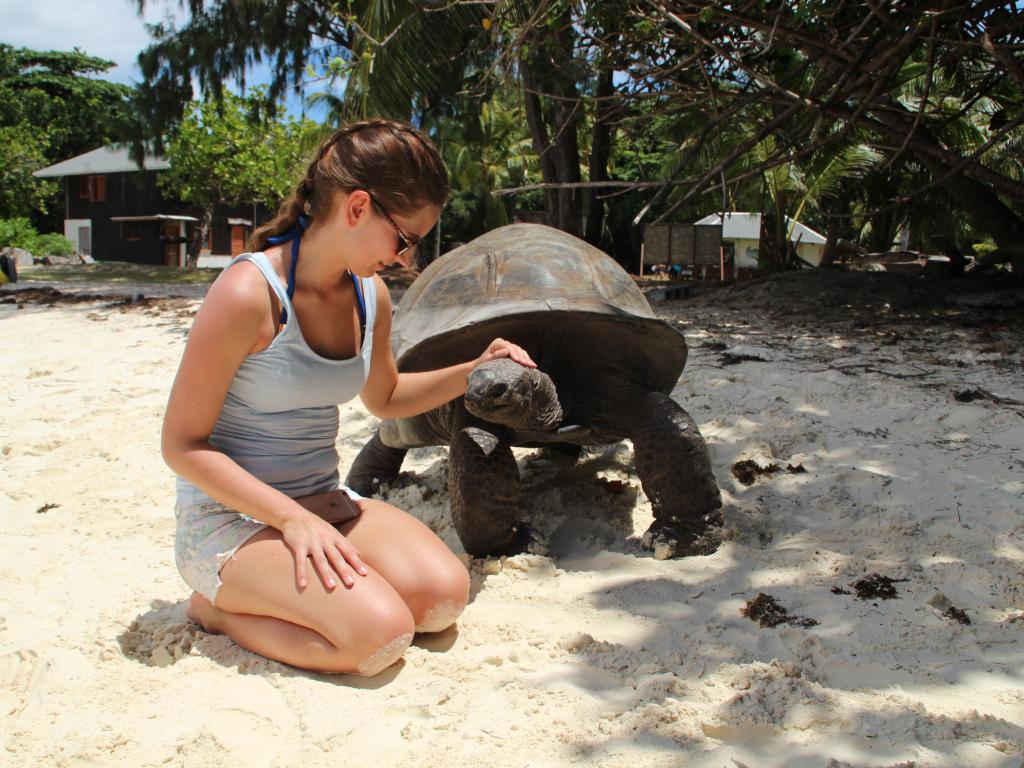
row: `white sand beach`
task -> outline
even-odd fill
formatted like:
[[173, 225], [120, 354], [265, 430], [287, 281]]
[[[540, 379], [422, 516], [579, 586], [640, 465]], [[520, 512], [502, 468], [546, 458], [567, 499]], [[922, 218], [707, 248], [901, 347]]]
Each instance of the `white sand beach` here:
[[[404, 660], [374, 679], [305, 673], [254, 655], [186, 621], [187, 589], [173, 566], [173, 476], [159, 455], [161, 415], [197, 301], [0, 303], [4, 392], [0, 437], [0, 766], [509, 766], [804, 768], [889, 766], [1003, 768], [1024, 767], [1024, 373], [1020, 343], [1024, 298], [1021, 289], [981, 290], [929, 302], [908, 282], [860, 275], [857, 282], [785, 275], [655, 307], [686, 334], [691, 358], [673, 395], [691, 412], [708, 441], [725, 502], [726, 542], [711, 556], [658, 562], [641, 551], [638, 539], [652, 519], [626, 444], [589, 451], [578, 466], [564, 471], [517, 451], [539, 544], [531, 554], [471, 564], [474, 596], [456, 629], [418, 638]], [[444, 448], [414, 450], [405, 464], [414, 480], [388, 498], [428, 522], [456, 552], [463, 552], [448, 520]], [[339, 451], [347, 464], [377, 424], [358, 402], [343, 407]], [[794, 622], [763, 627], [740, 611], [763, 592], [792, 614]], [[897, 596], [860, 599], [853, 584], [873, 574]], [[761, 470], [747, 486], [732, 471], [745, 459]]]

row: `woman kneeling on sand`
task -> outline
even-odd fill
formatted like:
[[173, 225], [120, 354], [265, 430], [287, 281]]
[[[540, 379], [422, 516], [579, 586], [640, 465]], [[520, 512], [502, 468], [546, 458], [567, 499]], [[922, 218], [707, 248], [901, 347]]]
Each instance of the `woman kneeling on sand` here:
[[392, 301], [377, 271], [396, 262], [408, 266], [418, 241], [434, 226], [447, 195], [447, 175], [437, 150], [423, 134], [406, 124], [374, 120], [343, 127], [321, 145], [305, 176], [273, 220], [253, 233], [252, 252], [238, 256], [214, 283], [196, 317], [169, 400], [163, 428], [163, 455], [178, 475], [175, 555], [180, 574], [194, 591], [187, 613], [208, 631], [225, 633], [246, 649], [295, 666], [323, 671], [376, 675], [403, 655], [415, 632], [438, 632], [453, 624], [468, 602], [469, 580], [465, 567], [432, 531], [410, 515], [380, 501], [363, 498], [341, 485], [335, 444], [339, 425], [338, 405], [359, 395], [369, 411], [382, 419], [423, 413], [463, 394], [470, 371], [482, 362], [505, 356], [532, 368], [534, 364], [522, 348], [498, 338], [475, 360], [437, 371], [399, 374], [390, 347]]

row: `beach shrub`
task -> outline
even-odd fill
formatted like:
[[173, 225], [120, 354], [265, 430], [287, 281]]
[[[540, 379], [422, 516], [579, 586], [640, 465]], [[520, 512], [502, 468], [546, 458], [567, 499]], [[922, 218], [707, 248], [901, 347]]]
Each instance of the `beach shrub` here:
[[60, 233], [51, 233], [40, 235], [32, 225], [29, 219], [25, 217], [0, 219], [0, 247], [13, 247], [25, 249], [35, 256], [53, 255], [58, 256], [71, 256], [74, 252], [74, 244]]
[[22, 248], [35, 254], [39, 235], [27, 217], [17, 217], [6, 219], [0, 219], [0, 247], [13, 247]]
[[44, 255], [69, 256], [73, 254], [74, 250], [74, 245], [69, 239], [58, 233], [50, 233], [39, 235], [36, 240], [36, 247], [32, 251], [34, 255], [42, 256]]
[[991, 258], [998, 248], [994, 241], [990, 238], [982, 242], [973, 244], [973, 250], [976, 257], [979, 261], [986, 261]]

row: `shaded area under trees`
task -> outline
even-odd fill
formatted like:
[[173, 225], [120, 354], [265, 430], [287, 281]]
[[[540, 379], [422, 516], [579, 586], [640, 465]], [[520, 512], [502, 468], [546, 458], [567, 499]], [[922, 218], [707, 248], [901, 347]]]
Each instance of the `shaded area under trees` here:
[[[243, 78], [253, 61], [272, 62], [270, 99], [316, 75], [332, 86], [326, 98], [337, 120], [375, 113], [413, 120], [433, 133], [443, 147], [449, 135], [465, 143], [473, 131], [452, 131], [453, 123], [477, 120], [498, 89], [513, 89], [537, 162], [530, 181], [500, 190], [512, 196], [541, 190], [549, 222], [613, 250], [635, 246], [636, 236], [621, 229], [640, 223], [744, 207], [792, 216], [797, 211], [828, 233], [830, 255], [840, 237], [885, 250], [902, 231], [923, 248], [961, 251], [985, 237], [994, 243], [994, 258], [1024, 272], [1024, 171], [1021, 164], [1024, 82], [1022, 10], [992, 1], [911, 3], [827, 1], [794, 4], [779, 2], [698, 3], [675, 0], [599, 0], [585, 5], [564, 0], [514, 0], [505, 3], [353, 2], [343, 7], [316, 0], [267, 0], [244, 3], [191, 1], [192, 19], [179, 30], [156, 28], [156, 43], [140, 57], [155, 118], [174, 119], [167, 106], [191, 89], [192, 77], [217, 94], [228, 76]], [[637, 162], [636, 146], [665, 149], [656, 169]], [[859, 154], [866, 161], [837, 168], [835, 159]]]

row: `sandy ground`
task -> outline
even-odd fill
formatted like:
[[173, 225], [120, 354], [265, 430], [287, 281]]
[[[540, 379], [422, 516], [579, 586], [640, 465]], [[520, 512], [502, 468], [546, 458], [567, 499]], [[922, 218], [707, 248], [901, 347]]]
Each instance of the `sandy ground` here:
[[[658, 562], [640, 552], [638, 538], [650, 521], [650, 505], [639, 488], [628, 443], [589, 451], [578, 466], [565, 472], [518, 452], [539, 542], [532, 554], [473, 564], [473, 600], [456, 630], [418, 638], [404, 660], [373, 680], [305, 673], [255, 656], [185, 621], [187, 590], [173, 567], [173, 478], [158, 454], [158, 427], [196, 299], [0, 304], [4, 393], [0, 438], [0, 575], [0, 764], [14, 766], [320, 765], [433, 766], [765, 766], [1023, 766], [1024, 734], [1024, 377], [1021, 367], [1021, 290], [985, 287], [947, 298], [921, 282], [789, 276], [659, 305], [658, 311], [687, 334], [692, 357], [673, 395], [690, 410], [707, 438], [726, 504], [727, 541], [714, 556]], [[423, 449], [410, 455], [414, 482], [389, 494], [461, 551], [448, 520], [444, 449]], [[360, 405], [344, 406], [339, 447], [344, 462], [351, 460], [376, 423]], [[787, 611], [791, 620], [765, 627], [742, 612], [762, 592]], [[877, 596], [858, 597], [868, 576]]]

